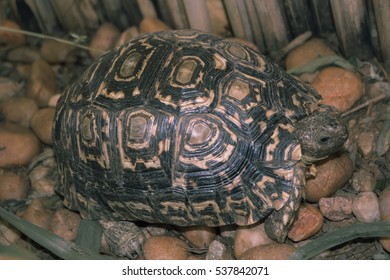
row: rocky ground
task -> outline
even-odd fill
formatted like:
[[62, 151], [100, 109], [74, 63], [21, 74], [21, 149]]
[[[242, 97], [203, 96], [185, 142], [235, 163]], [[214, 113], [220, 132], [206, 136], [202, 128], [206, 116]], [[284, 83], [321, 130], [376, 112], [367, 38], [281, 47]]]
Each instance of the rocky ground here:
[[[354, 61], [352, 65], [355, 71], [349, 68], [350, 63], [344, 61], [343, 67], [331, 60], [328, 64], [314, 72], [297, 75], [299, 79], [309, 83], [324, 97], [324, 103], [334, 105], [341, 113], [343, 119], [348, 126], [350, 136], [343, 151], [308, 168], [308, 175], [304, 201], [285, 244], [277, 244], [266, 236], [262, 223], [244, 227], [229, 226], [218, 228], [198, 227], [182, 228], [165, 225], [151, 225], [140, 223], [137, 235], [141, 250], [132, 250], [132, 239], [121, 240], [121, 246], [131, 248], [127, 257], [151, 259], [285, 259], [298, 248], [325, 234], [346, 226], [361, 222], [390, 221], [390, 109], [389, 104], [390, 86], [387, 74], [376, 61]], [[84, 50], [52, 40], [41, 40], [14, 33], [0, 32], [0, 205], [28, 221], [52, 232], [67, 240], [74, 241], [80, 220], [79, 214], [66, 209], [55, 192], [56, 164], [51, 148], [51, 129], [56, 103], [60, 94], [102, 52]], [[315, 257], [321, 259], [362, 259], [389, 258], [390, 238], [358, 239], [324, 252]], [[90, 42], [90, 48], [107, 50], [128, 40], [140, 33], [169, 29], [166, 25], [158, 21], [148, 20], [142, 23], [139, 29], [133, 27], [121, 33], [111, 24], [102, 25]], [[281, 66], [292, 71], [305, 65], [309, 65], [319, 57], [335, 58], [338, 49], [328, 45], [332, 40], [312, 38], [289, 53], [281, 62]], [[31, 241], [4, 221], [0, 220], [0, 245], [21, 247], [37, 254], [42, 258], [56, 258], [51, 253]], [[112, 255], [103, 236], [102, 243], [102, 252]], [[2, 22], [2, 26], [19, 28], [14, 22]], [[0, 249], [0, 258], [13, 258], [6, 254], [2, 254]]]

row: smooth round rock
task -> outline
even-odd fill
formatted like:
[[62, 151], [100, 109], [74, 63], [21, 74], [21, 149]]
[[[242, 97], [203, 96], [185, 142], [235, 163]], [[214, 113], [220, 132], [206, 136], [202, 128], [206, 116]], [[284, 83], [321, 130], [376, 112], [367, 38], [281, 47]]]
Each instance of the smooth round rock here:
[[336, 67], [329, 67], [322, 70], [316, 77], [311, 84], [318, 92], [323, 98], [322, 104], [333, 105], [339, 112], [344, 112], [350, 109], [358, 99], [362, 96], [363, 92], [363, 85], [361, 80], [359, 76], [352, 72], [342, 68]]
[[376, 138], [376, 137], [373, 131], [371, 130], [367, 131], [364, 131], [360, 132], [358, 136], [357, 143], [359, 150], [365, 159], [369, 157], [373, 154], [375, 146]]
[[32, 65], [31, 75], [28, 81], [27, 86], [27, 97], [34, 99], [39, 107], [46, 107], [50, 98], [56, 93], [55, 75], [52, 69], [48, 63], [41, 59], [36, 61]]
[[175, 237], [167, 236], [154, 236], [149, 238], [144, 245], [144, 256], [146, 260], [183, 260], [187, 259], [188, 255], [188, 247], [186, 243], [179, 239]]
[[6, 222], [2, 220], [0, 220], [0, 244], [6, 246], [14, 244], [21, 238], [21, 232], [17, 230], [17, 229]]
[[227, 225], [221, 226], [219, 228], [219, 232], [221, 236], [225, 238], [229, 238], [233, 239], [235, 238], [237, 225], [233, 224], [229, 225]]
[[257, 246], [248, 250], [241, 255], [239, 259], [242, 260], [286, 260], [297, 250], [294, 246], [286, 244], [272, 243], [273, 244], [268, 244]]
[[74, 62], [75, 58], [71, 56], [71, 53], [74, 48], [74, 46], [67, 44], [62, 43], [55, 40], [45, 40], [41, 47], [40, 52], [41, 57], [47, 62], [50, 63], [55, 63]]
[[323, 216], [332, 221], [339, 221], [353, 217], [352, 216], [352, 208], [353, 198], [351, 197], [347, 197], [340, 196], [336, 197], [331, 197], [321, 198], [319, 201], [319, 206], [320, 210], [323, 215]]
[[166, 24], [160, 20], [156, 18], [145, 18], [141, 21], [140, 25], [139, 30], [140, 28], [140, 33], [149, 33], [161, 31], [166, 30], [170, 30], [171, 28]]
[[50, 222], [50, 229], [52, 232], [66, 240], [71, 241], [75, 240], [77, 234], [77, 230], [81, 219], [80, 215], [65, 208], [61, 208], [55, 212]]
[[[19, 33], [15, 32], [11, 32], [0, 30], [0, 45], [12, 46], [16, 46], [23, 45], [26, 43], [26, 39], [24, 34]], [[20, 26], [16, 22], [9, 20], [1, 20], [0, 22], [0, 26], [2, 27], [15, 29], [20, 31], [21, 30]]]
[[13, 80], [8, 78], [0, 77], [0, 102], [6, 100], [11, 97], [14, 96], [17, 91], [18, 88], [18, 84]]
[[44, 207], [44, 204], [43, 199], [35, 199], [31, 201], [31, 202], [23, 213], [22, 212], [21, 218], [25, 219], [31, 223], [44, 229], [49, 229], [53, 214], [50, 210]]
[[38, 137], [40, 140], [46, 144], [51, 145], [52, 143], [52, 130], [55, 113], [55, 108], [53, 107], [49, 107], [38, 110], [32, 117], [31, 122], [31, 127], [34, 132]]
[[28, 63], [30, 64], [37, 60], [41, 59], [39, 52], [35, 49], [27, 46], [23, 46], [15, 48], [14, 48], [10, 50], [7, 54], [7, 60], [13, 62], [24, 63]]
[[133, 26], [126, 29], [126, 30], [121, 33], [115, 44], [116, 47], [118, 47], [125, 43], [130, 41], [135, 38], [139, 35], [139, 31], [138, 31], [137, 27]]
[[89, 47], [95, 50], [90, 51], [90, 53], [91, 57], [96, 60], [98, 58], [105, 52], [111, 49], [114, 45], [116, 40], [120, 33], [118, 29], [113, 24], [109, 23], [103, 23], [99, 28], [92, 39]]
[[37, 103], [33, 99], [25, 97], [13, 97], [4, 101], [1, 105], [1, 110], [6, 121], [19, 124], [25, 127], [30, 127], [31, 119], [33, 115], [38, 109]]
[[355, 190], [359, 192], [373, 191], [375, 187], [376, 183], [376, 179], [372, 173], [365, 169], [359, 169], [358, 171], [353, 174], [352, 181], [352, 185]]
[[351, 160], [347, 154], [343, 154], [339, 155], [335, 155], [316, 163], [316, 169], [317, 169], [315, 178], [308, 178], [305, 188], [305, 199], [309, 202], [315, 203], [319, 201], [323, 197], [327, 197], [331, 195], [344, 186], [349, 180], [353, 174], [353, 164]]
[[379, 221], [380, 219], [379, 204], [379, 200], [377, 196], [374, 192], [360, 192], [354, 199], [352, 207], [353, 213], [359, 222], [372, 222]]
[[28, 182], [25, 177], [19, 174], [15, 173], [11, 171], [0, 171], [0, 201], [10, 200], [12, 199], [17, 200], [21, 200], [26, 198], [28, 193], [29, 187]]
[[296, 242], [304, 240], [309, 238], [316, 234], [321, 229], [323, 222], [323, 216], [317, 208], [312, 205], [307, 203], [304, 203], [299, 206], [298, 214], [288, 234], [288, 238]]
[[43, 195], [51, 195], [55, 193], [56, 180], [53, 176], [53, 168], [48, 167], [43, 165], [39, 165], [29, 172], [29, 177], [31, 184], [31, 188], [36, 192]]
[[288, 53], [285, 63], [286, 67], [286, 71], [291, 69], [300, 67], [317, 58], [336, 55], [336, 54], [333, 50], [329, 48], [323, 40], [318, 38], [312, 38], [300, 46], [297, 47]]
[[228, 260], [233, 259], [233, 256], [231, 252], [228, 248], [224, 243], [217, 239], [216, 239], [211, 242], [206, 255], [206, 260]]
[[0, 167], [6, 167], [23, 166], [29, 164], [32, 159], [39, 154], [41, 147], [40, 141], [31, 130], [19, 125], [7, 123], [0, 126]]
[[257, 223], [249, 226], [237, 226], [236, 235], [234, 241], [234, 254], [236, 258], [239, 258], [243, 253], [249, 249], [257, 246], [276, 242], [269, 238], [264, 229], [264, 223]]
[[61, 96], [61, 94], [57, 94], [53, 95], [49, 100], [48, 105], [50, 107], [56, 107], [57, 104], [59, 99]]
[[211, 243], [214, 239], [216, 235], [216, 228], [212, 227], [202, 226], [192, 226], [188, 227], [185, 227], [179, 230], [184, 233], [184, 235], [192, 244], [198, 248], [207, 248]]
[[381, 193], [379, 196], [379, 208], [381, 216], [382, 217], [390, 216], [390, 186], [387, 186]]

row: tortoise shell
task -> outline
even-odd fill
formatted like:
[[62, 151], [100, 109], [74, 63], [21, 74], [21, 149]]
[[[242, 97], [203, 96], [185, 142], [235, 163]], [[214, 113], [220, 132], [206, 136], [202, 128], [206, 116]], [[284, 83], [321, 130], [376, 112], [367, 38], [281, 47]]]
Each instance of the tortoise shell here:
[[[299, 163], [301, 159], [301, 147], [294, 135], [294, 123], [315, 111], [320, 98], [312, 88], [298, 81], [265, 57], [238, 43], [222, 39], [209, 34], [191, 30], [166, 31], [144, 35], [104, 55], [87, 70], [84, 75], [63, 94], [57, 107], [53, 135], [54, 149], [58, 162], [60, 177], [58, 189], [65, 196], [68, 207], [80, 211], [83, 217], [98, 219], [139, 221], [173, 224], [182, 226], [195, 225], [216, 226], [230, 224], [247, 225], [266, 218], [272, 211], [281, 209], [288, 201], [299, 205], [300, 190], [304, 183], [303, 168]], [[297, 205], [289, 205], [296, 210]]]

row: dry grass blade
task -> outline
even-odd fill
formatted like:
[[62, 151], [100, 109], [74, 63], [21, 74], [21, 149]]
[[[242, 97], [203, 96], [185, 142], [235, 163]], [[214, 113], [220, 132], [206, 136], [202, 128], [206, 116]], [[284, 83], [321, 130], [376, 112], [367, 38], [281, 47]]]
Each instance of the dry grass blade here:
[[382, 94], [365, 102], [342, 114], [341, 117], [345, 117], [362, 109], [370, 105], [378, 102], [385, 99], [390, 97], [388, 94]]
[[0, 30], [8, 32], [15, 33], [24, 34], [24, 35], [38, 38], [43, 39], [49, 39], [57, 41], [62, 43], [65, 44], [71, 45], [76, 47], [90, 51], [102, 51], [100, 50], [81, 45], [72, 41], [62, 39], [55, 37], [50, 36], [38, 33], [22, 30], [15, 29], [11, 28], [3, 27], [0, 26]]

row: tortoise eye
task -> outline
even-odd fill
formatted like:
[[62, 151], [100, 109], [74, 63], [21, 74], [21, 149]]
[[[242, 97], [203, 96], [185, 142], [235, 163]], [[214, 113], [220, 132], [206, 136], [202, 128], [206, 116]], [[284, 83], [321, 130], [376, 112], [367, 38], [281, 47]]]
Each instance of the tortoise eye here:
[[87, 141], [90, 141], [94, 139], [94, 133], [93, 128], [94, 130], [93, 122], [94, 118], [92, 113], [87, 113], [87, 114], [83, 116], [81, 123], [81, 134], [83, 139]]

